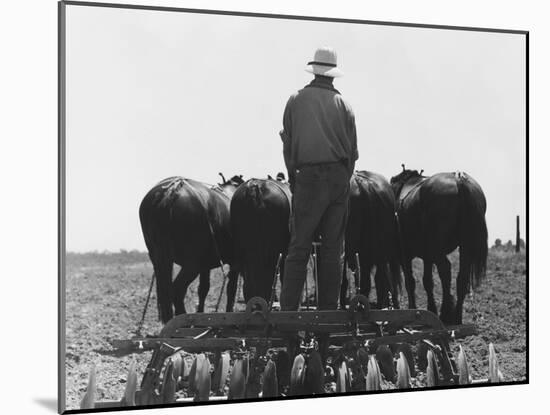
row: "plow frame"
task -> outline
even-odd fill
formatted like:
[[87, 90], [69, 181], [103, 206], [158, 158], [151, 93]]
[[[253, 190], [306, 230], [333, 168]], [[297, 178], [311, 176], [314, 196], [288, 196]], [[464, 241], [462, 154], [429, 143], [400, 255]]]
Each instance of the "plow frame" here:
[[[289, 347], [289, 341], [303, 338], [305, 333], [327, 338], [333, 352], [365, 347], [373, 354], [378, 346], [400, 343], [422, 342], [436, 355], [441, 365], [442, 385], [458, 385], [457, 367], [450, 349], [449, 342], [460, 337], [476, 334], [476, 328], [472, 325], [445, 327], [438, 317], [430, 311], [415, 309], [397, 309], [371, 310], [367, 298], [361, 295], [351, 298], [349, 310], [319, 311], [271, 311], [271, 307], [261, 298], [253, 298], [247, 303], [246, 312], [180, 314], [166, 324], [157, 337], [145, 337], [112, 341], [115, 348], [130, 351], [149, 349], [155, 350], [145, 371], [140, 388], [135, 394], [135, 404], [140, 405], [155, 405], [167, 403], [162, 392], [171, 387], [160, 375], [169, 371], [172, 363], [170, 357], [178, 352], [193, 353], [211, 352], [217, 356], [226, 351], [242, 353], [248, 350], [255, 350], [263, 354], [267, 349]], [[110, 407], [120, 403], [99, 402], [97, 407]]]

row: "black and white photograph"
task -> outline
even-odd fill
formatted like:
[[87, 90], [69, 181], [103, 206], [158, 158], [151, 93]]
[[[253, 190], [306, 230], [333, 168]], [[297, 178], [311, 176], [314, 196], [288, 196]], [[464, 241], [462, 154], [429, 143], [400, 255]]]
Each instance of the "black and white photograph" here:
[[357, 395], [427, 390], [426, 399], [440, 389], [529, 384], [528, 343], [528, 81], [529, 31], [516, 28], [468, 27], [254, 13], [61, 1], [59, 5], [59, 59], [60, 321], [60, 412], [183, 406]]

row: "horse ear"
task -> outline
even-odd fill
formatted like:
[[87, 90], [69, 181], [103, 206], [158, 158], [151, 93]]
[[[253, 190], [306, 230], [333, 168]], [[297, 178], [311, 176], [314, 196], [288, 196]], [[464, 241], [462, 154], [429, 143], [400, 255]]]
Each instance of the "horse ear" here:
[[424, 171], [423, 168], [420, 172], [420, 175], [422, 175]]
[[401, 164], [403, 171], [405, 171], [405, 165], [403, 164]]
[[222, 179], [222, 183], [226, 183], [226, 180], [224, 176], [221, 172], [217, 173], [220, 175]]

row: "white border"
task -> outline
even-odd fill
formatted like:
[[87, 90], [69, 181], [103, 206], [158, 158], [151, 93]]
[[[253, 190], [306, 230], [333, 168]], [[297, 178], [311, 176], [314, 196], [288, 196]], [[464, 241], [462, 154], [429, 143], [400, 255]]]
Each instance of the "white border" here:
[[[55, 406], [57, 365], [56, 313], [57, 259], [57, 113], [57, 6], [54, 0], [11, 1], [3, 5], [0, 27], [4, 59], [0, 66], [2, 131], [2, 216], [3, 296], [1, 300], [3, 369], [2, 384], [4, 392], [2, 406], [7, 413], [52, 413]], [[530, 30], [530, 50], [531, 116], [530, 169], [530, 290], [531, 341], [530, 370], [531, 385], [454, 391], [425, 392], [235, 405], [168, 409], [157, 412], [167, 414], [193, 411], [194, 414], [241, 413], [304, 411], [311, 413], [367, 412], [468, 414], [486, 411], [502, 414], [527, 411], [545, 403], [547, 388], [545, 372], [549, 370], [544, 345], [548, 344], [547, 296], [550, 278], [545, 265], [545, 242], [548, 232], [548, 192], [546, 163], [548, 131], [548, 78], [544, 74], [550, 73], [548, 54], [549, 27], [543, 2], [527, 1], [391, 1], [311, 1], [273, 0], [260, 2], [240, 0], [150, 1], [130, 2], [150, 5], [388, 21]]]

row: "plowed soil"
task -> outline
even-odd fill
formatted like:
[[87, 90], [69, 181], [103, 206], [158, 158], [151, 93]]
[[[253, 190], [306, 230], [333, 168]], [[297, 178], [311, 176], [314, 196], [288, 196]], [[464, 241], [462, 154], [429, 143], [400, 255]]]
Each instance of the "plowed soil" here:
[[[137, 361], [139, 380], [153, 352], [149, 351], [127, 355], [113, 350], [110, 341], [114, 339], [128, 339], [135, 335], [135, 331], [142, 314], [152, 274], [152, 267], [146, 254], [135, 252], [111, 253], [68, 254], [66, 276], [66, 377], [67, 409], [76, 409], [85, 390], [89, 371], [92, 365], [96, 366], [98, 391], [96, 400], [120, 400], [124, 390], [128, 368], [132, 360]], [[473, 295], [466, 298], [464, 309], [464, 323], [476, 323], [479, 335], [457, 340], [453, 345], [455, 352], [461, 343], [467, 354], [473, 378], [486, 378], [488, 374], [488, 345], [491, 341], [496, 347], [500, 368], [506, 381], [524, 380], [526, 376], [526, 285], [527, 279], [525, 254], [502, 250], [490, 249], [487, 275], [481, 286]], [[158, 333], [162, 326], [157, 320], [156, 296], [154, 288], [144, 323], [142, 335], [152, 335]], [[211, 287], [207, 302], [207, 311], [212, 312], [219, 296], [222, 279], [221, 270], [213, 270], [211, 274]], [[417, 284], [417, 299], [419, 308], [426, 308], [425, 294], [422, 284], [422, 262], [416, 259], [414, 265]], [[195, 310], [197, 300], [197, 280], [191, 286], [186, 297], [187, 310]], [[439, 279], [434, 271], [436, 299], [442, 298]], [[456, 274], [458, 257], [455, 253], [450, 258], [453, 263], [453, 279]], [[422, 385], [424, 374], [420, 373], [412, 385]], [[240, 302], [235, 309], [244, 310], [244, 305]], [[223, 296], [220, 310], [224, 309], [225, 296]], [[401, 302], [406, 305], [405, 294]]]

